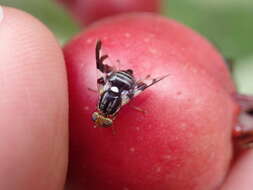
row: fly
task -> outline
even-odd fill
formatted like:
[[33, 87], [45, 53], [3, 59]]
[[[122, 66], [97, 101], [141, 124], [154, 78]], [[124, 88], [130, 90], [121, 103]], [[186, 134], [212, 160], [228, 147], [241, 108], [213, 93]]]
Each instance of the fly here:
[[146, 89], [151, 86], [167, 77], [168, 75], [163, 76], [159, 78], [150, 79], [150, 74], [143, 80], [136, 80], [134, 75], [133, 70], [129, 69], [125, 70], [119, 70], [115, 69], [111, 66], [103, 63], [107, 59], [109, 55], [102, 55], [100, 54], [102, 46], [102, 42], [99, 40], [96, 44], [95, 54], [96, 56], [96, 67], [100, 75], [97, 80], [99, 95], [99, 100], [97, 106], [97, 111], [92, 114], [92, 120], [95, 122], [96, 126], [109, 127], [113, 125], [113, 121], [116, 117], [117, 114], [121, 108], [123, 106]]

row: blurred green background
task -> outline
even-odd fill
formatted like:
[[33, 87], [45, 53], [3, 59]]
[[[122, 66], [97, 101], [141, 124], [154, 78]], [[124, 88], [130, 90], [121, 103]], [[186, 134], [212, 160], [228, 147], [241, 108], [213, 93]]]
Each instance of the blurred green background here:
[[[164, 0], [163, 9], [163, 15], [171, 17], [193, 28], [202, 34], [215, 44], [225, 57], [231, 58], [235, 61], [233, 74], [239, 90], [240, 92], [253, 95], [253, 21], [253, 0]], [[0, 4], [14, 7], [25, 10], [41, 20], [43, 22], [53, 31], [61, 43], [64, 43], [80, 29], [74, 20], [64, 9], [52, 0], [0, 0]]]

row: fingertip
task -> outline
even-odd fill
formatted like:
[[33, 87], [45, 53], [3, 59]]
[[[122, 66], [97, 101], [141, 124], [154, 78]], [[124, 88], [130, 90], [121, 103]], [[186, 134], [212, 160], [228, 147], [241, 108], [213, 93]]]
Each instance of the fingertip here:
[[61, 49], [51, 32], [39, 21], [30, 15], [22, 11], [13, 8], [3, 7], [4, 18], [0, 24], [0, 87], [1, 91], [0, 96], [0, 158], [0, 189], [46, 189], [51, 190], [62, 189], [64, 184], [67, 165], [68, 141], [68, 104], [67, 83], [64, 59]]
[[3, 9], [1, 5], [0, 6], [0, 24], [3, 19]]
[[225, 190], [236, 190], [238, 189], [243, 190], [247, 190], [252, 188], [253, 187], [253, 183], [252, 179], [253, 175], [253, 150], [251, 149], [252, 150], [247, 150], [240, 154], [239, 158], [238, 158], [233, 166], [230, 171], [228, 176], [222, 188], [220, 189]]

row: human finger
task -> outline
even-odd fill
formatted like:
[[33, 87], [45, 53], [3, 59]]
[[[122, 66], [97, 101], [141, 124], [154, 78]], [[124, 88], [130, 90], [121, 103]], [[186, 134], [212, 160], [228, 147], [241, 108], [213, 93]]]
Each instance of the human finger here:
[[68, 139], [67, 122], [68, 124], [67, 112], [68, 108], [67, 97], [67, 86], [63, 55], [60, 48], [52, 34], [44, 25], [30, 15], [15, 9], [3, 7], [3, 18], [0, 22], [0, 128], [0, 189], [17, 190], [37, 189], [38, 190], [53, 190], [62, 189], [65, 178], [67, 162]]

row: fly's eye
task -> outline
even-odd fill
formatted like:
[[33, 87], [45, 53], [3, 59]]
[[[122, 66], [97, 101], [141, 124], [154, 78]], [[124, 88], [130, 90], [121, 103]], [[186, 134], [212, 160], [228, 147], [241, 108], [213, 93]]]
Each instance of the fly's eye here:
[[95, 121], [98, 119], [98, 113], [96, 112], [95, 111], [92, 115], [92, 120]]
[[113, 123], [111, 119], [108, 118], [104, 120], [103, 125], [104, 127], [108, 127], [112, 126], [112, 122]]

